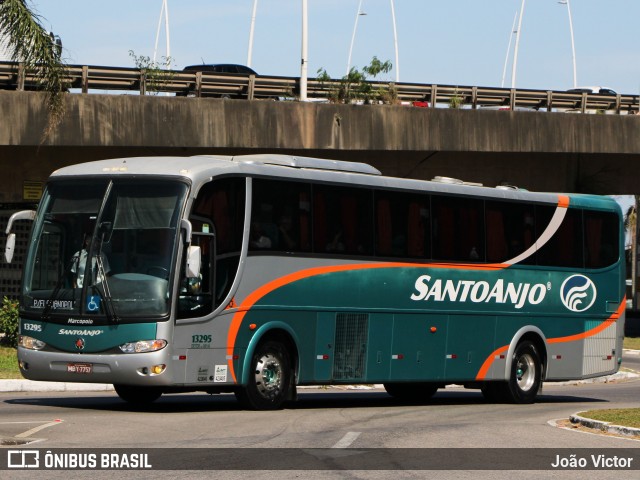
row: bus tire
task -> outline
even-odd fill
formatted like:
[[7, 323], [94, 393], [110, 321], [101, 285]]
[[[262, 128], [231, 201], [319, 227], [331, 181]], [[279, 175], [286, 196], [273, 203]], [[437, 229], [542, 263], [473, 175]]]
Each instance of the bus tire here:
[[129, 403], [137, 405], [144, 405], [149, 404], [161, 397], [162, 393], [161, 389], [150, 387], [138, 387], [114, 384], [114, 388], [118, 396], [123, 400]]
[[541, 385], [542, 377], [542, 364], [536, 345], [530, 341], [523, 341], [517, 345], [514, 351], [509, 379], [504, 386], [505, 400], [511, 403], [522, 404], [533, 403]]
[[388, 394], [400, 400], [407, 401], [421, 402], [429, 399], [436, 393], [440, 384], [427, 382], [420, 382], [418, 383], [385, 383], [383, 385]]
[[274, 410], [282, 408], [283, 404], [289, 397], [292, 379], [292, 373], [290, 357], [285, 348], [281, 343], [274, 341], [268, 341], [258, 346], [252, 357], [248, 384], [236, 392], [236, 396], [242, 405], [253, 410]]

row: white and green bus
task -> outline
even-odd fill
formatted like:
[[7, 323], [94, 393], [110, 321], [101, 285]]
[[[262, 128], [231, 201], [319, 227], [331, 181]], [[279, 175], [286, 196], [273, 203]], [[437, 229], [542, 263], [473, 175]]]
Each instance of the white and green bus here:
[[[447, 383], [479, 388], [489, 401], [533, 402], [543, 382], [582, 379], [615, 373], [621, 363], [625, 303], [623, 226], [620, 208], [610, 197], [534, 193], [514, 188], [490, 188], [445, 178], [423, 181], [386, 177], [367, 164], [278, 155], [243, 156], [147, 157], [97, 161], [59, 169], [51, 175], [37, 211], [16, 212], [6, 230], [18, 219], [34, 219], [22, 278], [18, 359], [24, 378], [46, 381], [111, 383], [122, 400], [139, 403], [153, 402], [164, 393], [199, 391], [210, 393], [233, 392], [248, 409], [274, 409], [295, 398], [298, 385], [383, 384], [390, 395], [414, 401], [426, 400]], [[7, 257], [11, 256], [15, 236], [7, 238]]]

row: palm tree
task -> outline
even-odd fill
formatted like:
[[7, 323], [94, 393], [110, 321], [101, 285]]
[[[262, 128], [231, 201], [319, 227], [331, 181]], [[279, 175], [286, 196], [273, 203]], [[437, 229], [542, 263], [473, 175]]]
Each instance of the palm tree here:
[[40, 22], [40, 17], [27, 4], [26, 0], [0, 0], [0, 36], [5, 37], [8, 49], [13, 60], [22, 63], [28, 72], [34, 74], [39, 85], [47, 94], [47, 105], [49, 113], [47, 126], [43, 134], [43, 140], [58, 125], [64, 114], [65, 66], [61, 59], [61, 45], [56, 43], [52, 35], [43, 28]]

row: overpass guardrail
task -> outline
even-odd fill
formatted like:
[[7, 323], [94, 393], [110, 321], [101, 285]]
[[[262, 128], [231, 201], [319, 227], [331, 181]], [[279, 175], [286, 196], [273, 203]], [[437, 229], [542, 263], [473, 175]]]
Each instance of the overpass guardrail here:
[[[85, 65], [67, 65], [66, 70], [66, 86], [69, 91], [87, 94], [96, 91], [122, 91], [135, 92], [141, 95], [162, 92], [179, 96], [210, 97], [279, 100], [295, 100], [300, 92], [299, 78], [291, 77], [194, 72]], [[476, 109], [556, 111], [583, 113], [608, 113], [621, 114], [638, 113], [640, 109], [639, 96], [619, 94], [613, 95], [530, 89], [497, 88], [489, 87], [370, 81], [372, 91], [389, 92], [394, 102], [419, 106], [467, 108]], [[37, 74], [26, 69], [23, 64], [12, 62], [0, 62], [0, 89], [21, 91], [40, 89]], [[343, 80], [321, 80], [309, 78], [307, 82], [307, 95], [310, 99], [328, 101], [345, 85]]]

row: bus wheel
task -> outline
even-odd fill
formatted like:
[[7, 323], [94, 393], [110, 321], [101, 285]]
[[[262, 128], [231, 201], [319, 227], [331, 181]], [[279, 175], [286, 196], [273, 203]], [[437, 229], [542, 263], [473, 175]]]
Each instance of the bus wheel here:
[[437, 383], [422, 382], [420, 383], [386, 383], [383, 385], [388, 394], [399, 400], [419, 402], [430, 399], [437, 391], [439, 386]]
[[114, 388], [119, 397], [126, 402], [138, 405], [142, 405], [149, 404], [161, 397], [162, 393], [161, 389], [150, 387], [137, 387], [114, 384]]
[[282, 344], [272, 341], [268, 341], [258, 347], [252, 358], [250, 376], [248, 384], [236, 393], [236, 397], [245, 407], [255, 410], [273, 410], [282, 408], [283, 402], [287, 400], [291, 383], [292, 375], [289, 356]]
[[542, 367], [540, 357], [536, 347], [531, 341], [523, 341], [515, 349], [511, 367], [510, 377], [505, 386], [504, 392], [507, 401], [519, 404], [533, 403], [540, 387], [542, 374]]

